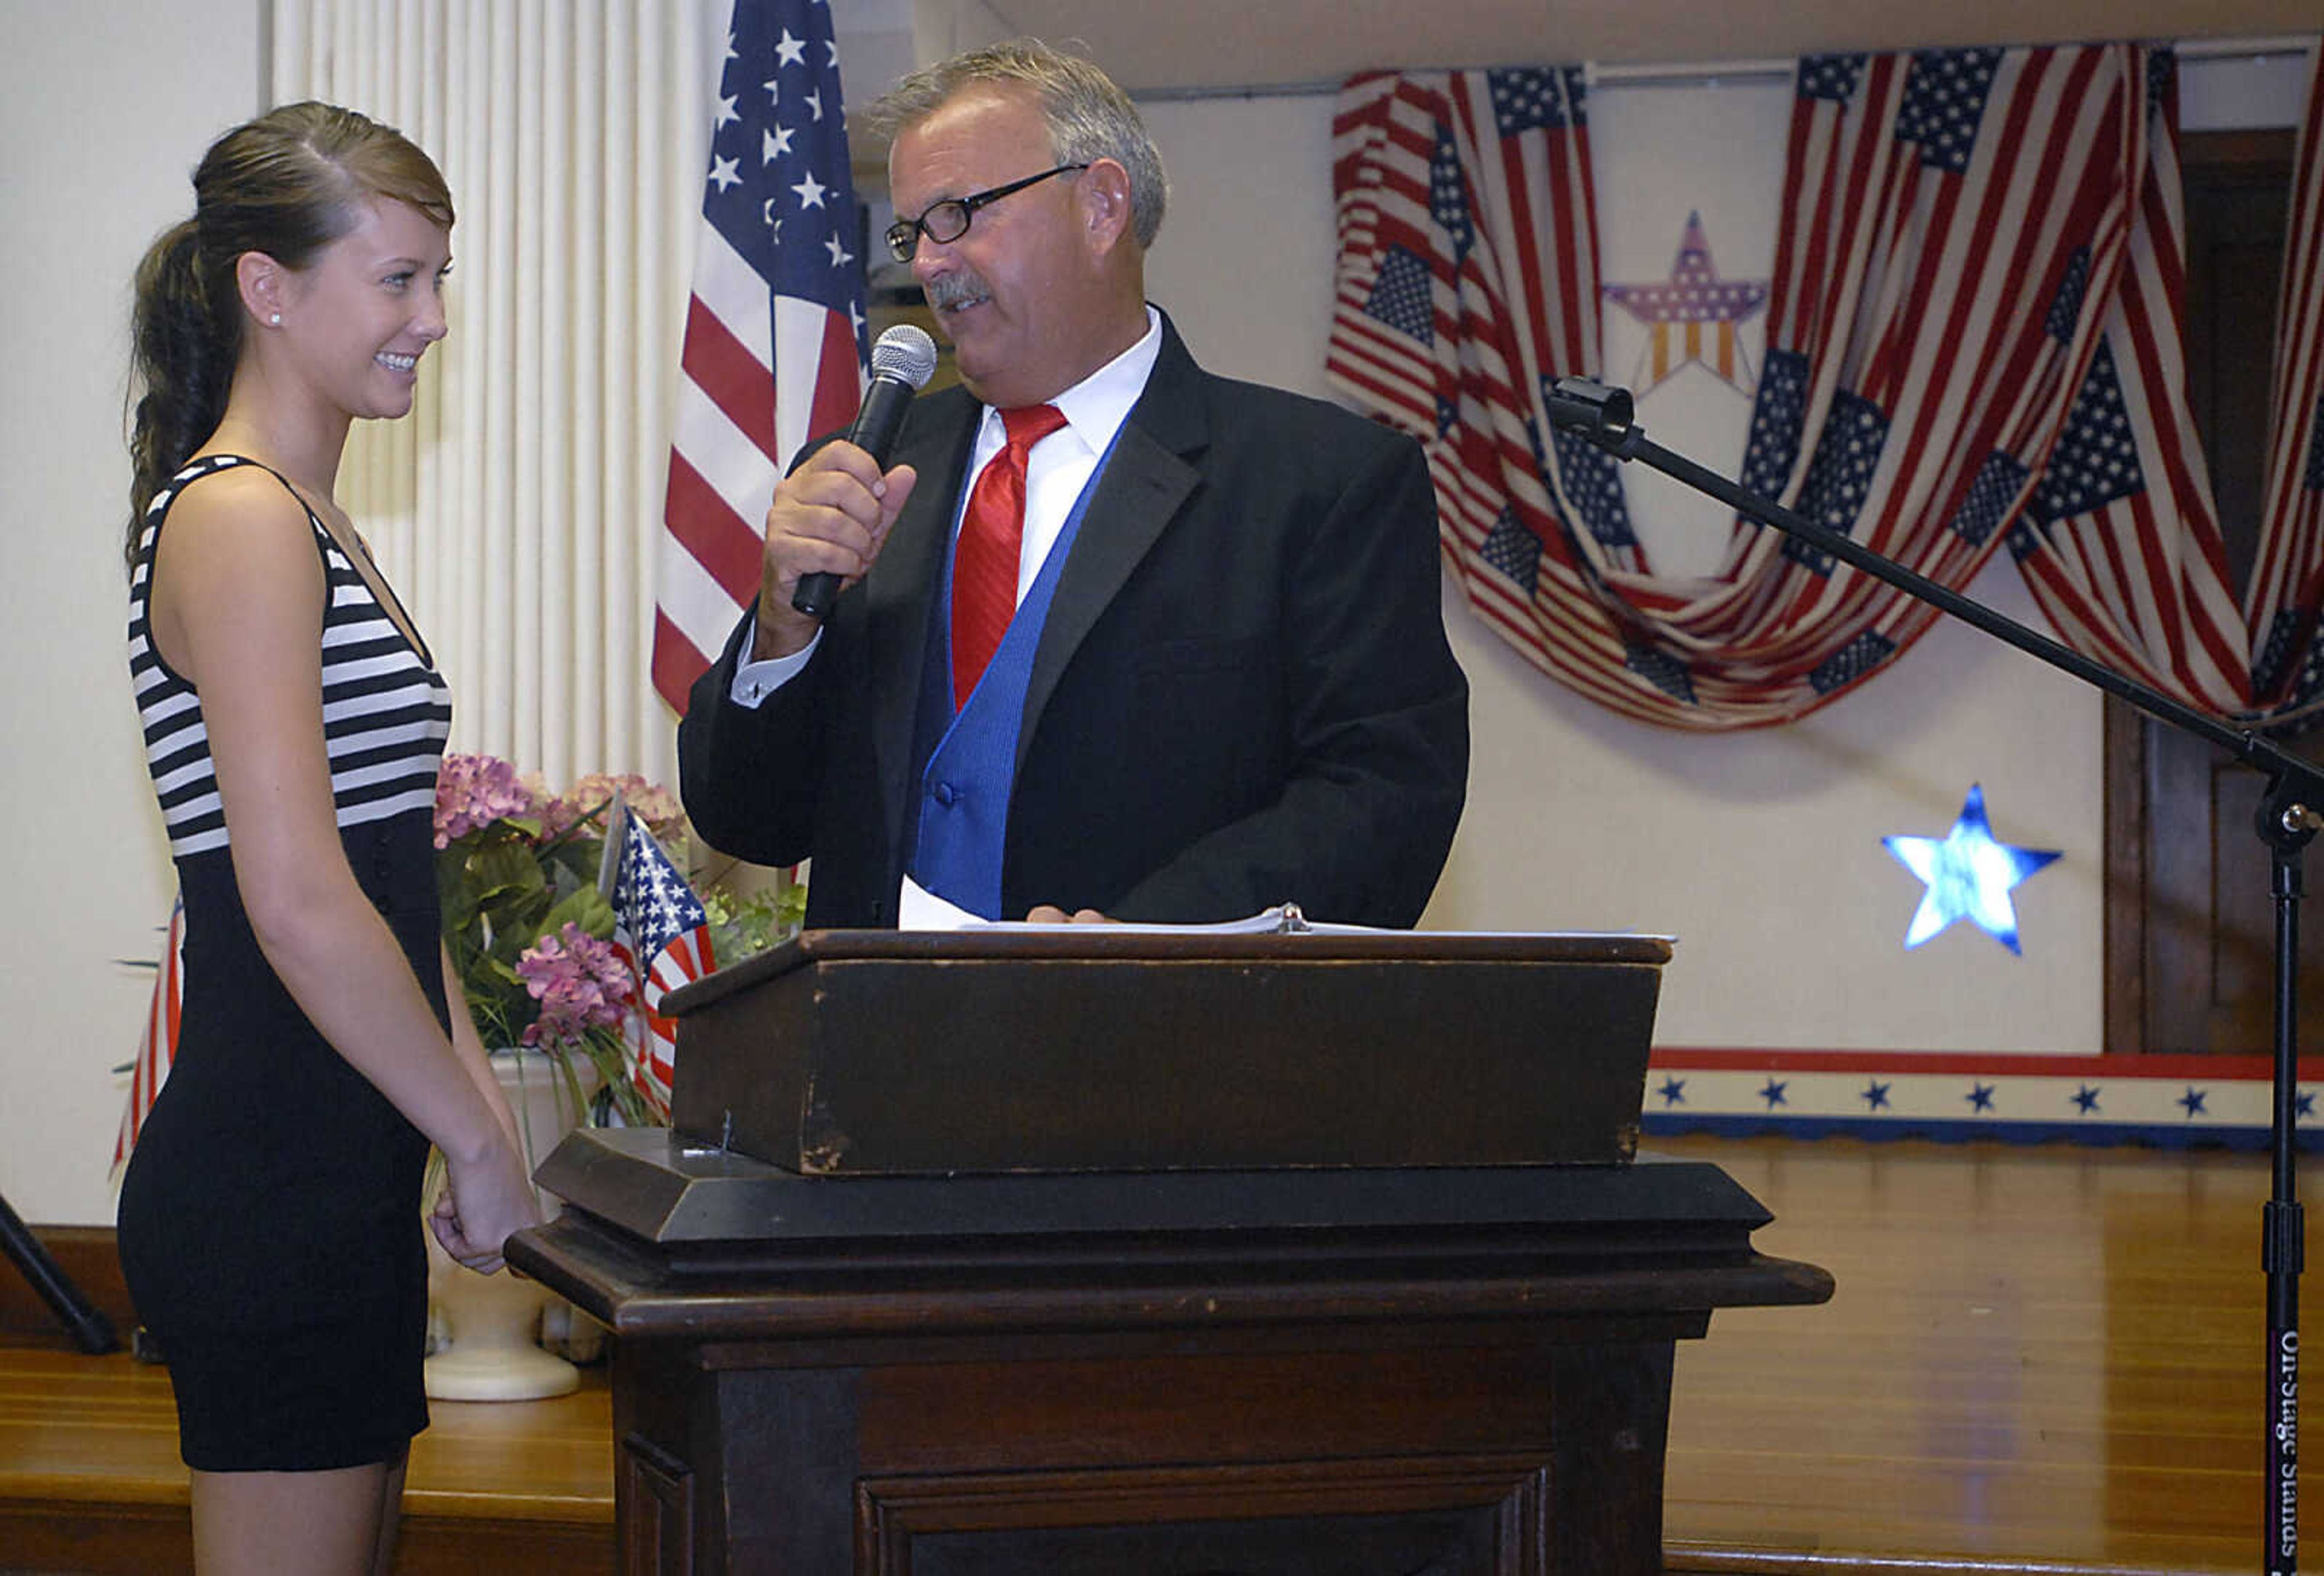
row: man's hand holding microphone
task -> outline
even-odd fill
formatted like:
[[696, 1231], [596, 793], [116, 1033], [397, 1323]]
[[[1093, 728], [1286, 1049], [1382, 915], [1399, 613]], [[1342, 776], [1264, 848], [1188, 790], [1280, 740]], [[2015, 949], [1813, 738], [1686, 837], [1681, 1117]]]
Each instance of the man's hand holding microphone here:
[[883, 332], [873, 349], [872, 379], [857, 418], [843, 438], [823, 446], [778, 484], [767, 520], [753, 660], [792, 655], [808, 645], [840, 590], [870, 569], [918, 478], [909, 465], [885, 468], [911, 398], [933, 375], [936, 360], [936, 345], [923, 330], [901, 324]]

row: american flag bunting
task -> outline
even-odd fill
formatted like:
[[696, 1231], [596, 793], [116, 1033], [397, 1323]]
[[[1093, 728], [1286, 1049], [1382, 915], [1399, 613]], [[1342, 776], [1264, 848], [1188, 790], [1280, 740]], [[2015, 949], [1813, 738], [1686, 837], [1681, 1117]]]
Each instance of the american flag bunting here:
[[2167, 48], [2143, 49], [2145, 96], [2136, 131], [2144, 154], [2136, 169], [2137, 203], [2116, 285], [2098, 323], [2099, 341], [2007, 544], [2036, 603], [2064, 641], [2118, 671], [2217, 714], [2240, 713], [2249, 707], [2248, 667], [2217, 509], [2182, 372], [2184, 221], [2179, 166], [2174, 58]]
[[2317, 641], [2319, 606], [2324, 603], [2324, 41], [2311, 47], [2310, 78], [2295, 161], [2283, 269], [2280, 277], [2271, 387], [2271, 422], [2258, 558], [2243, 611], [2252, 642], [2255, 691], [2261, 705], [2304, 709], [2324, 695], [2324, 662]]
[[[2115, 45], [1809, 57], [1799, 63], [1763, 369], [1742, 475], [1744, 484], [1933, 579], [1960, 589], [2006, 541], [2070, 644], [2202, 707], [2232, 711], [2246, 702], [2237, 622], [2200, 465], [2158, 457], [2184, 452], [2184, 395], [2171, 386], [2179, 263], [2169, 51]], [[1699, 580], [1657, 578], [1639, 545], [1616, 461], [1548, 425], [1543, 391], [1557, 375], [1597, 373], [1600, 300], [1584, 92], [1578, 70], [1360, 77], [1342, 93], [1333, 153], [1342, 253], [1328, 370], [1343, 394], [1423, 439], [1437, 484], [1443, 541], [1473, 610], [1551, 676], [1614, 710], [1669, 726], [1728, 730], [1803, 716], [1880, 669], [1933, 622], [1934, 611], [1778, 533], [1739, 521], [1719, 573]], [[2143, 489], [2119, 486], [2126, 460], [2149, 456]]]

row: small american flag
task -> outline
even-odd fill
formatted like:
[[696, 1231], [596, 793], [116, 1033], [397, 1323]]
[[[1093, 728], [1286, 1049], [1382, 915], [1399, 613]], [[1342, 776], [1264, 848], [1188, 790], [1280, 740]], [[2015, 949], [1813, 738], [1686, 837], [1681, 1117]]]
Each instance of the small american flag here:
[[658, 1116], [668, 1115], [674, 1073], [676, 1022], [656, 1010], [664, 994], [715, 970], [707, 912], [685, 879], [644, 824], [617, 801], [612, 815], [615, 825], [606, 845], [608, 896], [617, 919], [612, 943], [639, 979], [642, 1029], [632, 1074], [634, 1085]]
[[173, 1062], [178, 1042], [183, 994], [182, 951], [185, 932], [182, 897], [173, 902], [140, 1047], [130, 1070], [130, 1085], [117, 1137], [112, 1168], [116, 1175], [126, 1163]]
[[661, 544], [652, 673], [658, 693], [681, 713], [688, 692], [758, 589], [765, 512], [787, 459], [812, 435], [844, 426], [861, 400], [865, 353], [861, 219], [852, 184], [837, 53], [827, 0], [736, 0], [718, 96], [682, 364]]

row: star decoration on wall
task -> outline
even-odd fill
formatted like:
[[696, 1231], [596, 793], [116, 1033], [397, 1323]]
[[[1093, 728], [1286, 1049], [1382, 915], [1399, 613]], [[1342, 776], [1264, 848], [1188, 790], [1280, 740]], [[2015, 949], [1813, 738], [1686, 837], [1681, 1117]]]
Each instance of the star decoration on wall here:
[[1726, 280], [1719, 274], [1698, 213], [1690, 212], [1669, 275], [1666, 280], [1603, 285], [1602, 294], [1650, 329], [1650, 342], [1631, 381], [1641, 397], [1688, 364], [1701, 364], [1747, 397], [1754, 392], [1748, 356], [1736, 334], [1738, 326], [1757, 313], [1768, 298], [1769, 281]]
[[1980, 786], [1973, 783], [1959, 817], [1945, 839], [1895, 835], [1883, 838], [1884, 848], [1923, 882], [1926, 889], [1904, 941], [1907, 949], [1917, 947], [1962, 918], [1968, 918], [2005, 945], [2015, 954], [2023, 955], [2010, 890], [2058, 857], [2060, 852], [2034, 850], [2003, 843], [1992, 837]]

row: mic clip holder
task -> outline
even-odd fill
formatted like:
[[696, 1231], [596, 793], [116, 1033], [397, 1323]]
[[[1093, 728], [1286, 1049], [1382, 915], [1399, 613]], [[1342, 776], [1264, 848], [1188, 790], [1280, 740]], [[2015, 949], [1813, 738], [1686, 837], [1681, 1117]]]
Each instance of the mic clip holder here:
[[1547, 412], [1554, 425], [1578, 434], [1618, 458], [1628, 460], [1636, 456], [1645, 431], [1635, 423], [1633, 397], [1628, 391], [1582, 377], [1568, 376], [1556, 379], [1547, 395]]

